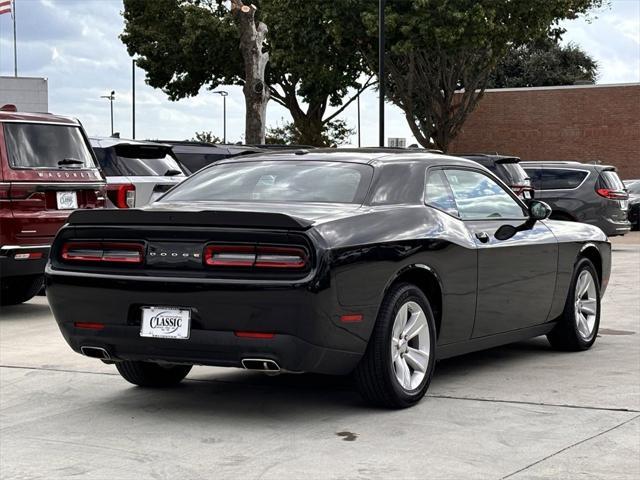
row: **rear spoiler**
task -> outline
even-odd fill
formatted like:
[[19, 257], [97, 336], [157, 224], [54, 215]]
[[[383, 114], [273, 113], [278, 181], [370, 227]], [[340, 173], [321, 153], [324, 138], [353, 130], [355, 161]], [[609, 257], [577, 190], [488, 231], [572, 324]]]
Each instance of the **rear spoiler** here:
[[135, 209], [97, 209], [95, 210], [76, 210], [68, 218], [67, 223], [71, 225], [156, 225], [179, 226], [226, 227], [271, 228], [297, 230], [306, 230], [312, 225], [311, 221], [279, 213], [242, 211], [151, 211]]

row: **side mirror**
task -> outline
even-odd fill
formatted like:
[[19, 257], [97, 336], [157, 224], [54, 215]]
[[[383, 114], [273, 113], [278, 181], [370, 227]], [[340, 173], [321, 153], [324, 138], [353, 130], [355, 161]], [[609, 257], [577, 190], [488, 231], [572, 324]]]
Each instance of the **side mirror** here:
[[552, 212], [551, 207], [547, 203], [537, 200], [531, 200], [528, 205], [528, 208], [531, 219], [536, 221], [548, 219]]

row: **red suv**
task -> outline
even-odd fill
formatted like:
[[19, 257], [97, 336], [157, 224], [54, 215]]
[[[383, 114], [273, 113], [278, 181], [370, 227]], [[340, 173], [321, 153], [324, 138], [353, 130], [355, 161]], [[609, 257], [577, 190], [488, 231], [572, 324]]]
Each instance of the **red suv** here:
[[50, 244], [58, 230], [65, 222], [70, 212], [79, 208], [102, 208], [104, 204], [105, 181], [99, 169], [86, 135], [80, 123], [76, 120], [48, 114], [17, 113], [14, 106], [8, 105], [0, 108], [0, 306], [21, 303], [30, 299], [41, 289], [44, 271]]

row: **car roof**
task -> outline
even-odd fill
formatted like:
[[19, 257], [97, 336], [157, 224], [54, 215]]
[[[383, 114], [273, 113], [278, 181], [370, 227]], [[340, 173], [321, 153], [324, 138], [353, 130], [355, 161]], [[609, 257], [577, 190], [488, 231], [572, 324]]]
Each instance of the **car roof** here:
[[493, 154], [483, 153], [457, 153], [453, 155], [473, 160], [479, 162], [483, 162], [487, 163], [491, 162], [500, 163], [518, 163], [522, 160], [519, 157], [510, 155], [502, 155], [497, 153]]
[[119, 145], [130, 145], [153, 146], [165, 148], [171, 148], [171, 145], [163, 143], [147, 141], [140, 141], [136, 140], [124, 139], [112, 137], [90, 137], [89, 139], [92, 147], [96, 148], [108, 148]]
[[308, 150], [303, 149], [293, 151], [289, 150], [285, 151], [263, 152], [251, 155], [226, 159], [216, 162], [215, 165], [230, 163], [261, 161], [281, 161], [292, 160], [340, 162], [367, 164], [407, 163], [420, 161], [450, 165], [471, 166], [478, 166], [476, 162], [462, 158], [424, 151], [420, 151], [401, 149], [377, 148], [345, 149], [325, 148]]
[[540, 161], [522, 161], [521, 164], [523, 167], [542, 166], [552, 166], [558, 168], [564, 167], [569, 168], [575, 167], [592, 169], [595, 170], [617, 170], [614, 166], [610, 165], [589, 163], [585, 163], [576, 161], [565, 161], [545, 160]]
[[76, 119], [68, 117], [46, 113], [13, 112], [9, 111], [0, 111], [0, 122], [15, 122], [38, 123], [52, 123], [68, 125], [79, 126], [80, 122]]

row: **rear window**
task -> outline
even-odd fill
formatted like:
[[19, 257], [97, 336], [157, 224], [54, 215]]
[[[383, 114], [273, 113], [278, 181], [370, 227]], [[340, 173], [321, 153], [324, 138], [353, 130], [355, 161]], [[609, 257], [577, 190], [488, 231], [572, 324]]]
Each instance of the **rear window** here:
[[531, 183], [528, 175], [522, 167], [516, 162], [511, 162], [507, 163], [497, 163], [497, 174], [508, 186], [529, 186]]
[[184, 172], [180, 165], [169, 153], [169, 149], [152, 146], [122, 145], [108, 148], [94, 148], [101, 168], [106, 176], [183, 176]]
[[578, 187], [584, 180], [587, 176], [589, 172], [579, 170], [544, 168], [539, 171], [539, 176], [538, 180], [543, 190], [551, 190], [572, 189]]
[[600, 181], [603, 187], [612, 190], [622, 190], [625, 188], [622, 182], [615, 171], [608, 170], [600, 172]]
[[4, 122], [4, 137], [10, 165], [15, 168], [95, 168], [95, 164], [89, 148], [79, 127], [64, 125], [57, 125], [30, 123], [16, 123]]
[[185, 201], [226, 201], [249, 202], [291, 202], [362, 203], [371, 181], [373, 169], [370, 165], [350, 163], [303, 161], [266, 161], [219, 164], [200, 171], [175, 188], [162, 198], [160, 202]]

